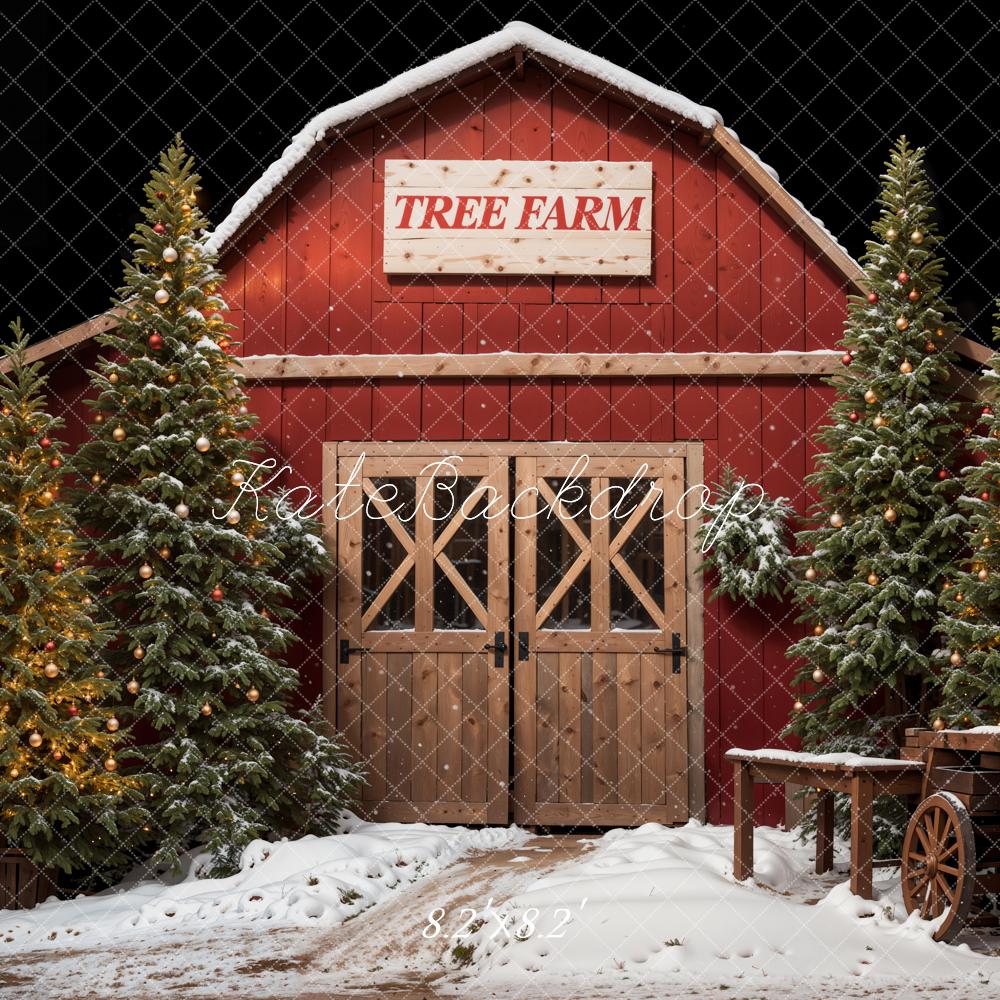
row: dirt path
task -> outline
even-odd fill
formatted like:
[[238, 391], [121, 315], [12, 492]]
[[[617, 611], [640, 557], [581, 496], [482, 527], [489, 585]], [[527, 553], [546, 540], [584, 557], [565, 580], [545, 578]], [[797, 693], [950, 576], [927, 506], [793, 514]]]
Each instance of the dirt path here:
[[[589, 849], [581, 837], [538, 837], [518, 847], [476, 854], [401, 889], [388, 900], [335, 928], [268, 928], [260, 922], [156, 934], [152, 947], [133, 937], [102, 948], [43, 950], [0, 957], [0, 999], [5, 1000], [112, 1000], [119, 997], [134, 1000], [165, 996], [195, 1000], [202, 997], [271, 998], [334, 1000], [349, 993], [355, 997], [433, 998], [434, 984], [462, 976], [448, 953], [455, 943], [451, 936], [469, 916], [460, 912], [464, 906], [481, 913], [491, 897], [498, 904], [549, 871]], [[440, 935], [424, 936], [430, 912], [445, 909]], [[88, 972], [81, 982], [81, 966]]]

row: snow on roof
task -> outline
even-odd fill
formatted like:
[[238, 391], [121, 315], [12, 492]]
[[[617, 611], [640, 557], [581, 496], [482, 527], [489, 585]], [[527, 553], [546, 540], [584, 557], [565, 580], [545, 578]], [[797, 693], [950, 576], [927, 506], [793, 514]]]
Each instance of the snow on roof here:
[[[281, 183], [330, 129], [380, 108], [518, 46], [535, 51], [710, 130], [724, 124], [719, 111], [696, 103], [594, 54], [556, 38], [525, 22], [512, 21], [499, 31], [431, 60], [392, 79], [376, 88], [317, 114], [296, 134], [281, 155], [235, 203], [226, 218], [208, 235], [205, 245], [208, 251], [218, 253], [227, 242], [261, 206]], [[759, 155], [743, 146], [778, 183], [778, 173], [761, 161]], [[815, 222], [849, 258], [849, 253], [813, 215]], [[728, 129], [733, 138], [739, 141], [733, 129]]]

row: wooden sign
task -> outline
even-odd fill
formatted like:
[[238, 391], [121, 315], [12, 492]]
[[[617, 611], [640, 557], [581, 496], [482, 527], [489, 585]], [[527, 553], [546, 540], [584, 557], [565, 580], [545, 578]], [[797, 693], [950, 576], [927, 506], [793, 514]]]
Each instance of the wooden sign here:
[[649, 162], [466, 161], [462, 160], [387, 160], [385, 166], [384, 229], [384, 272], [391, 274], [434, 274], [649, 275], [651, 266], [652, 166]]

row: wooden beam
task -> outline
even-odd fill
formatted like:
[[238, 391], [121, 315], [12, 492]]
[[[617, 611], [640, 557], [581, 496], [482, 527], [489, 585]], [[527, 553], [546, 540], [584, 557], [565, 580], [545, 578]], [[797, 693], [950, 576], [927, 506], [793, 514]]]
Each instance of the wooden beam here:
[[[97, 334], [113, 329], [117, 324], [117, 316], [121, 313], [118, 309], [89, 319], [29, 347], [25, 353], [25, 361], [29, 363], [43, 359], [53, 354], [70, 348], [90, 339]], [[6, 373], [12, 369], [10, 359], [4, 358], [0, 363], [0, 372]]]
[[701, 376], [706, 377], [739, 376], [765, 377], [794, 375], [811, 376], [830, 374], [840, 369], [840, 351], [789, 352], [771, 353], [657, 353], [623, 354], [488, 353], [463, 355], [271, 355], [249, 356], [239, 359], [246, 377], [255, 381], [296, 379], [417, 378], [458, 377], [481, 378], [539, 377], [620, 377], [624, 378]]

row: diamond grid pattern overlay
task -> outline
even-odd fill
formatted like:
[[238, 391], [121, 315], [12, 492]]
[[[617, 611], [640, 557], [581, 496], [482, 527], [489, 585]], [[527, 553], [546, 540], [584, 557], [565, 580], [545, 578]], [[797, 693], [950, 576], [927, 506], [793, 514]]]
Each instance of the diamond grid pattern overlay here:
[[[714, 152], [615, 103], [613, 96], [529, 67], [522, 83], [514, 66], [416, 105], [312, 153], [308, 167], [223, 260], [230, 271], [227, 295], [247, 353], [474, 353], [492, 351], [797, 350], [833, 344], [827, 338], [838, 330], [843, 290], [817, 276], [798, 236], [777, 224]], [[650, 805], [675, 810], [661, 821], [681, 821], [688, 814], [687, 782], [702, 780], [701, 761], [691, 761], [686, 716], [677, 724], [679, 702], [671, 702], [669, 654], [591, 651], [531, 653], [552, 663], [534, 667], [537, 687], [529, 699], [514, 684], [512, 710], [516, 745], [518, 726], [534, 729], [532, 770], [537, 773], [528, 797], [522, 794], [526, 769], [508, 728], [489, 725], [507, 695], [482, 645], [511, 617], [559, 644], [603, 615], [604, 636], [665, 632], [681, 601], [701, 616], [701, 591], [687, 586], [689, 552], [682, 546], [668, 558], [670, 520], [656, 529], [648, 508], [622, 524], [570, 518], [557, 506], [553, 543], [518, 535], [518, 524], [488, 528], [489, 538], [462, 536], [470, 530], [459, 517], [439, 525], [403, 526], [390, 514], [376, 537], [355, 525], [361, 627], [377, 623], [380, 612], [400, 637], [425, 630], [442, 649], [412, 647], [360, 654], [359, 701], [345, 730], [357, 721], [358, 746], [370, 769], [368, 798], [413, 806], [407, 818], [446, 822], [464, 817], [435, 812], [443, 803], [487, 802], [490, 762], [499, 762], [512, 780], [514, 812], [536, 804], [540, 769], [545, 801], [574, 807], [541, 824], [585, 828], [606, 824], [598, 806], [624, 806], [614, 824], [640, 824], [651, 816]], [[560, 440], [589, 442], [579, 450], [607, 463], [621, 462], [621, 441], [706, 440], [715, 459], [741, 462], [748, 473], [776, 481], [801, 509], [809, 433], [823, 420], [822, 396], [807, 397], [798, 381], [673, 384], [670, 380], [638, 379], [628, 386], [599, 377], [564, 380], [407, 380], [403, 371], [398, 385], [329, 384], [253, 388], [263, 434], [302, 481], [317, 479], [319, 442], [369, 438], [422, 441]], [[509, 278], [501, 285], [459, 277], [397, 279], [380, 291], [378, 161], [387, 157], [509, 156], [511, 159], [653, 157], [660, 180], [657, 199], [657, 269], [666, 260], [664, 294], [630, 279]], [[725, 637], [727, 654], [759, 677], [757, 688], [730, 672], [727, 689], [705, 693], [719, 702], [718, 731], [707, 733], [710, 753], [726, 749], [732, 730], [772, 734], [788, 714], [783, 653], [791, 629], [784, 608], [771, 609], [750, 624], [741, 610], [725, 603], [704, 610], [706, 633]], [[509, 457], [493, 458], [482, 476], [472, 473], [469, 489], [490, 480], [502, 492], [530, 480], [549, 501], [559, 479], [539, 474], [511, 448]], [[360, 489], [370, 501], [385, 479], [421, 478], [386, 458]], [[412, 569], [414, 589], [393, 613], [387, 608]], [[452, 633], [475, 632], [468, 649], [446, 649]], [[813, 344], [807, 320], [834, 317], [818, 333], [823, 345]], [[632, 469], [612, 467], [598, 480], [627, 481]], [[760, 424], [759, 440], [745, 446], [748, 421]], [[669, 508], [666, 476], [651, 476]], [[836, 941], [797, 942], [800, 947], [835, 949]], [[613, 770], [600, 747], [617, 744]], [[343, 596], [331, 627], [344, 627]], [[641, 151], [628, 148], [628, 137], [642, 133]], [[734, 248], [750, 245], [749, 269]], [[366, 714], [383, 720], [381, 730], [365, 726]], [[327, 986], [303, 981], [303, 994]], [[352, 529], [338, 526], [338, 546]], [[512, 90], [535, 96], [511, 101]]]

